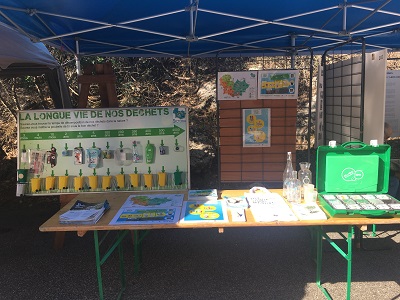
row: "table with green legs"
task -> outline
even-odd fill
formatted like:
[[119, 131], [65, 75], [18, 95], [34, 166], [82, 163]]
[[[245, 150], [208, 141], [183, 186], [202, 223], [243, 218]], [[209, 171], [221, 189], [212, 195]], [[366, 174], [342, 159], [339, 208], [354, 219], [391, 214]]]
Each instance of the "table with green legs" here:
[[[102, 272], [101, 268], [113, 252], [118, 251], [121, 283], [121, 290], [118, 296], [120, 298], [125, 288], [126, 282], [124, 266], [122, 241], [126, 238], [131, 238], [133, 242], [134, 264], [135, 273], [139, 272], [141, 261], [141, 244], [149, 230], [178, 228], [214, 228], [221, 233], [227, 228], [250, 227], [272, 227], [300, 226], [309, 228], [312, 239], [311, 249], [316, 261], [316, 283], [326, 298], [331, 299], [330, 295], [321, 282], [322, 258], [323, 251], [322, 246], [324, 239], [347, 261], [347, 286], [346, 299], [350, 299], [351, 293], [352, 259], [355, 230], [366, 230], [367, 225], [394, 224], [400, 224], [400, 219], [397, 215], [391, 218], [370, 218], [363, 216], [330, 217], [326, 220], [298, 221], [286, 222], [256, 222], [249, 208], [245, 210], [246, 222], [232, 222], [228, 211], [229, 222], [212, 223], [187, 223], [136, 225], [109, 225], [111, 221], [125, 201], [133, 192], [111, 192], [101, 194], [101, 199], [107, 199], [112, 207], [95, 225], [67, 225], [59, 223], [59, 215], [68, 210], [77, 199], [90, 202], [98, 201], [99, 193], [79, 195], [38, 228], [43, 232], [77, 232], [78, 236], [82, 236], [90, 232], [93, 233], [96, 262], [96, 266], [98, 285], [99, 299], [104, 299]], [[337, 232], [346, 242], [346, 249], [342, 249], [328, 234], [336, 227], [348, 228], [343, 232]], [[222, 190], [220, 196], [240, 196], [248, 191], [240, 190]], [[188, 192], [175, 190], [170, 192], [150, 191], [134, 192], [139, 194], [152, 193], [183, 193], [186, 201]], [[279, 189], [270, 191], [280, 193]], [[106, 250], [102, 249], [102, 245], [108, 248]]]

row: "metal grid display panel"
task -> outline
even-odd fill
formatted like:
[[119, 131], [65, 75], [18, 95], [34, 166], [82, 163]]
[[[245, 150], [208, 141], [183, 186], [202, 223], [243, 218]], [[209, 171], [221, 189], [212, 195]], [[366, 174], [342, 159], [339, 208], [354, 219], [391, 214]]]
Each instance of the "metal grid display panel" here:
[[334, 140], [341, 144], [350, 141], [362, 141], [362, 123], [363, 119], [362, 112], [362, 82], [363, 70], [362, 66], [363, 62], [361, 55], [356, 55], [348, 59], [335, 62], [325, 65], [325, 127], [326, 131], [325, 133], [326, 141]]

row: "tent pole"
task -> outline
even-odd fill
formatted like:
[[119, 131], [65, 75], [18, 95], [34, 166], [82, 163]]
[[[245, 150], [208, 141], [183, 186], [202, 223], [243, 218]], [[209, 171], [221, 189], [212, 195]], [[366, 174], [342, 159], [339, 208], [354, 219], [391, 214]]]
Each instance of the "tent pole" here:
[[79, 43], [79, 39], [76, 39], [76, 53], [75, 57], [76, 63], [76, 69], [77, 75], [82, 75], [82, 73], [80, 61], [80, 56]]
[[[76, 49], [75, 60], [76, 66], [76, 70], [77, 76], [83, 75], [82, 74], [80, 59], [79, 41], [79, 39], [76, 39], [75, 41]], [[78, 83], [78, 92], [80, 95], [81, 91], [81, 84]]]
[[[296, 50], [293, 49], [291, 52], [291, 69], [295, 69], [295, 58]], [[295, 47], [296, 40], [296, 36], [295, 34], [291, 34], [291, 46], [294, 47]]]
[[347, 27], [347, 0], [344, 0], [343, 9], [343, 13], [342, 28], [342, 32], [345, 33], [346, 33]]
[[[194, 37], [194, 23], [193, 25], [194, 19], [193, 14], [193, 10], [194, 9], [190, 9], [190, 37]], [[193, 0], [191, 0], [190, 3], [190, 7], [192, 8], [193, 4]]]

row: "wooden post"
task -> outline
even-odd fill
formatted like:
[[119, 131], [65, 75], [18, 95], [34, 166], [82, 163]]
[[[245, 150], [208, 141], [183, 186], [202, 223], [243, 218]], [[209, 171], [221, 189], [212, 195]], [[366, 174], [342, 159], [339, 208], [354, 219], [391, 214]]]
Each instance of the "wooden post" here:
[[[99, 84], [99, 92], [101, 103], [101, 107], [118, 107], [119, 103], [117, 97], [115, 84], [116, 80], [111, 63], [108, 62], [103, 64], [90, 65], [85, 67], [82, 75], [78, 76], [78, 82], [81, 86], [78, 103], [78, 108], [86, 108], [91, 84]], [[55, 235], [54, 246], [53, 244], [54, 249], [59, 250], [63, 247], [65, 236], [65, 232], [56, 232]], [[78, 195], [76, 194], [68, 194], [66, 195], [60, 195], [60, 208], [64, 207], [68, 203]]]

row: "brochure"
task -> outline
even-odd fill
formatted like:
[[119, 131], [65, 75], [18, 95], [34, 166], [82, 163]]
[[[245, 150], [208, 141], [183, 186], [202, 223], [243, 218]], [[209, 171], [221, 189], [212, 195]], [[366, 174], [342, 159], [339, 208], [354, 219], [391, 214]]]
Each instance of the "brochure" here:
[[98, 221], [103, 215], [110, 207], [110, 206], [107, 200], [97, 203], [93, 203], [85, 202], [78, 199], [71, 208], [66, 212], [60, 215], [59, 220], [60, 224], [76, 224], [89, 225], [97, 223]]

